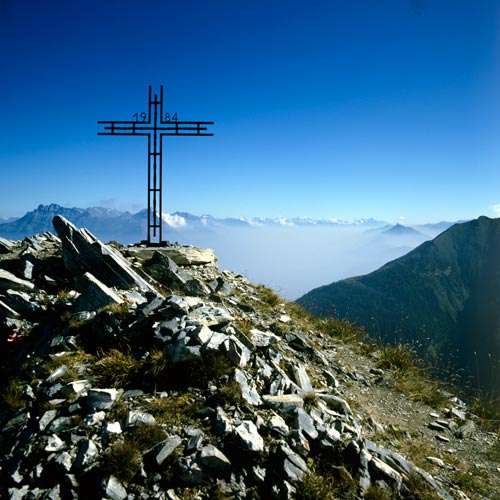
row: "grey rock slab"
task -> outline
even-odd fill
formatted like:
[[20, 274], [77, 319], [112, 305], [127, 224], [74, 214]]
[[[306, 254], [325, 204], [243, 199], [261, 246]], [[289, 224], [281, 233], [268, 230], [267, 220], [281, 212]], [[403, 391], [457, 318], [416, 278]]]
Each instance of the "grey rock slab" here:
[[295, 409], [299, 407], [303, 407], [304, 402], [301, 396], [294, 394], [286, 394], [282, 395], [263, 395], [262, 399], [265, 405], [277, 411], [286, 413]]
[[48, 438], [47, 443], [45, 447], [45, 451], [50, 452], [54, 452], [61, 451], [67, 447], [65, 442], [61, 439], [55, 434], [53, 434]]
[[457, 419], [461, 421], [465, 421], [466, 419], [466, 413], [458, 408], [452, 407], [452, 408], [450, 411], [450, 416]]
[[65, 472], [69, 472], [71, 469], [73, 465], [73, 460], [71, 454], [66, 451], [64, 451], [54, 459], [55, 463], [59, 466], [59, 468]]
[[175, 435], [168, 438], [157, 445], [153, 449], [153, 453], [155, 461], [158, 466], [161, 466], [164, 462], [172, 453], [182, 442], [182, 440], [179, 435]]
[[157, 294], [156, 290], [132, 268], [129, 262], [114, 248], [101, 242], [91, 233], [85, 229], [78, 230], [73, 224], [61, 216], [54, 216], [53, 224], [62, 242], [65, 264], [69, 271], [78, 276], [90, 271], [96, 278], [109, 287], [115, 287], [123, 289], [129, 289], [136, 286], [143, 290]]
[[30, 487], [27, 485], [25, 485], [21, 487], [23, 488], [10, 488], [9, 487], [8, 492], [10, 496], [10, 500], [22, 500], [26, 498], [29, 491], [30, 491]]
[[214, 433], [217, 435], [225, 435], [229, 433], [233, 430], [233, 425], [231, 421], [227, 415], [221, 407], [217, 407], [214, 422]]
[[100, 410], [105, 410], [111, 408], [118, 396], [119, 392], [116, 388], [111, 388], [109, 389], [90, 389], [87, 394], [87, 403], [89, 407]]
[[49, 431], [53, 433], [59, 433], [65, 430], [69, 429], [73, 426], [71, 417], [67, 417], [63, 416], [55, 419], [51, 422], [48, 428]]
[[446, 427], [441, 424], [437, 422], [432, 422], [428, 424], [428, 428], [435, 431], [442, 432], [446, 430], [447, 430], [447, 425]]
[[127, 492], [125, 488], [118, 479], [113, 476], [110, 476], [103, 481], [103, 491], [106, 497], [110, 500], [125, 500], [127, 497]]
[[19, 278], [10, 272], [0, 268], [0, 291], [14, 290], [27, 292], [34, 291], [35, 287], [34, 284], [26, 280]]
[[205, 350], [213, 350], [218, 351], [223, 343], [229, 338], [226, 334], [219, 332], [212, 332], [212, 335], [207, 343], [203, 346]]
[[14, 242], [11, 241], [7, 239], [0, 237], [0, 253], [5, 253], [3, 254], [10, 253], [15, 247]]
[[255, 387], [253, 382], [251, 387], [245, 374], [240, 370], [236, 367], [234, 375], [234, 378], [240, 387], [241, 391], [242, 398], [249, 404], [253, 406], [258, 406], [262, 404], [262, 400]]
[[199, 455], [199, 460], [207, 471], [214, 473], [216, 475], [223, 475], [227, 473], [231, 468], [231, 463], [227, 457], [217, 448], [211, 444], [207, 444], [209, 445], [204, 446]]
[[40, 310], [40, 306], [35, 302], [32, 299], [28, 293], [22, 291], [12, 290], [6, 290], [4, 297], [4, 302], [12, 308], [23, 316], [28, 316], [32, 315]]
[[246, 366], [249, 360], [251, 355], [251, 351], [240, 341], [234, 336], [230, 336], [224, 341], [222, 345], [222, 349], [225, 353], [227, 357], [234, 365], [242, 367]]
[[129, 254], [137, 257], [142, 260], [150, 259], [156, 251], [157, 252], [172, 259], [178, 266], [193, 266], [210, 264], [215, 265], [217, 260], [213, 250], [208, 248], [200, 248], [184, 245], [171, 245], [159, 248], [134, 246], [136, 247], [129, 247], [127, 250]]
[[310, 439], [315, 440], [318, 436], [318, 432], [315, 427], [314, 421], [311, 417], [306, 411], [299, 407], [294, 410], [293, 415], [292, 427], [300, 431]]
[[179, 341], [177, 341], [175, 345], [171, 346], [171, 349], [168, 350], [169, 359], [172, 364], [197, 360], [201, 358], [201, 347], [188, 345], [183, 341], [186, 339], [182, 339]]
[[126, 420], [126, 427], [133, 427], [147, 425], [153, 425], [157, 422], [154, 416], [146, 412], [139, 410], [133, 409], [128, 412]]
[[210, 290], [206, 285], [196, 278], [194, 278], [187, 272], [179, 268], [173, 260], [160, 252], [156, 251], [149, 260], [144, 262], [143, 267], [147, 273], [160, 283], [172, 289], [178, 289], [189, 294], [203, 296], [209, 296]]
[[292, 370], [293, 372], [294, 379], [298, 386], [305, 392], [312, 392], [313, 390], [312, 384], [309, 376], [304, 365], [299, 363], [299, 364], [293, 366]]
[[409, 462], [399, 454], [384, 448], [379, 448], [377, 453], [380, 459], [397, 471], [403, 475], [408, 475], [415, 470], [415, 466]]
[[164, 303], [164, 298], [158, 295], [154, 295], [147, 300], [146, 303], [142, 304], [139, 309], [144, 316], [148, 316], [160, 308]]
[[190, 435], [188, 442], [186, 446], [186, 452], [190, 453], [194, 452], [199, 449], [203, 441], [204, 437], [204, 435], [203, 431], [199, 430], [194, 430], [196, 431], [192, 431], [189, 435]]
[[332, 426], [331, 426], [326, 429], [326, 431], [321, 435], [319, 443], [322, 449], [335, 449], [341, 441], [342, 437], [339, 431]]
[[63, 395], [67, 397], [75, 395], [81, 395], [87, 392], [91, 387], [91, 383], [85, 379], [74, 381], [67, 384], [61, 388], [59, 392]]
[[123, 304], [123, 301], [117, 293], [103, 283], [90, 273], [88, 271], [75, 280], [75, 287], [81, 294], [77, 300], [75, 306], [75, 311], [96, 310], [115, 304]]
[[48, 491], [44, 497], [45, 499], [50, 500], [61, 500], [61, 488], [59, 484], [53, 487]]
[[58, 411], [54, 409], [50, 410], [47, 410], [42, 416], [39, 421], [39, 430], [43, 432], [56, 417], [58, 413]]
[[260, 435], [256, 426], [252, 421], [246, 420], [237, 425], [234, 429], [234, 434], [236, 439], [240, 446], [246, 449], [257, 452], [263, 451], [264, 447], [264, 441], [261, 435]]
[[0, 318], [10, 318], [14, 319], [22, 317], [21, 316], [18, 312], [13, 309], [3, 301], [1, 299], [1, 295], [0, 298]]
[[231, 315], [228, 310], [223, 307], [206, 306], [202, 306], [190, 312], [188, 316], [190, 319], [197, 320], [201, 324], [203, 324], [209, 327], [216, 327], [215, 329], [219, 328], [233, 321], [234, 319]]
[[193, 332], [191, 336], [195, 338], [197, 338], [196, 339], [200, 345], [204, 345], [208, 343], [213, 335], [214, 333], [210, 328], [204, 325], [197, 327], [197, 329]]
[[329, 408], [343, 415], [352, 416], [352, 411], [348, 403], [343, 399], [337, 396], [332, 395], [318, 394], [319, 398], [325, 402]]
[[62, 377], [67, 373], [68, 369], [67, 365], [62, 365], [57, 368], [51, 372], [49, 376], [46, 378], [45, 382], [49, 383], [53, 383], [54, 382], [58, 379]]
[[270, 345], [280, 342], [281, 338], [274, 334], [270, 332], [264, 332], [257, 329], [251, 329], [249, 332], [251, 339], [252, 343], [257, 347], [267, 347]]
[[176, 312], [186, 314], [189, 312], [189, 304], [181, 297], [177, 295], [171, 295], [164, 301], [164, 305], [169, 307]]
[[401, 487], [403, 479], [401, 474], [377, 457], [372, 457], [369, 463], [369, 469], [373, 477], [378, 477], [383, 479], [393, 486], [395, 489], [399, 491]]
[[268, 424], [268, 427], [271, 433], [277, 436], [281, 436], [285, 437], [289, 435], [290, 431], [289, 427], [281, 416], [275, 414], [270, 417]]
[[305, 474], [309, 472], [306, 462], [297, 454], [284, 442], [279, 446], [279, 453], [283, 458], [283, 467], [284, 479], [293, 483], [301, 480]]
[[93, 463], [99, 455], [99, 451], [96, 445], [93, 440], [89, 439], [83, 442], [80, 447], [77, 456], [75, 463], [75, 467], [78, 469], [82, 469], [87, 467]]

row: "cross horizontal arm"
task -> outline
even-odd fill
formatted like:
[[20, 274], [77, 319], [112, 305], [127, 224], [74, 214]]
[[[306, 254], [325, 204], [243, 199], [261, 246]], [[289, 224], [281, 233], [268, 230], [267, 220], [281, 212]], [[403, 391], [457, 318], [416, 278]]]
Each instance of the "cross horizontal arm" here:
[[213, 136], [213, 133], [207, 132], [209, 124], [213, 126], [214, 122], [195, 122], [189, 121], [179, 122], [172, 122], [167, 125], [160, 126], [142, 125], [145, 122], [125, 121], [99, 121], [98, 123], [103, 125], [104, 132], [98, 132], [98, 135], [140, 135], [145, 136], [158, 131], [163, 135], [188, 135]]

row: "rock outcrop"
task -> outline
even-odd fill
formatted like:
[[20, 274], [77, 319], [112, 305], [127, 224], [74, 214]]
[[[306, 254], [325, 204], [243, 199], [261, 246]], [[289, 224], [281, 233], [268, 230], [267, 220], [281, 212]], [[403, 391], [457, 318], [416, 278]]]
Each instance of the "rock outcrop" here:
[[[336, 364], [335, 354], [315, 332], [306, 330], [296, 311], [241, 276], [218, 270], [215, 258], [208, 259], [210, 252], [188, 250], [182, 259], [183, 246], [168, 254], [138, 247], [119, 250], [98, 240], [86, 230], [77, 228], [60, 216], [53, 223], [60, 238], [45, 233], [20, 242], [3, 242], [0, 263], [0, 317], [4, 345], [0, 451], [0, 495], [4, 498], [118, 499], [237, 498], [305, 498], [305, 487], [325, 470], [344, 491], [338, 498], [359, 498], [378, 491], [382, 498], [423, 498], [414, 495], [417, 483], [435, 499], [468, 498], [449, 482], [439, 480], [398, 453], [368, 439], [364, 423], [346, 399], [339, 379], [346, 373]], [[465, 409], [450, 403], [449, 431], [464, 439], [468, 432]], [[375, 383], [384, 372], [374, 370], [366, 384]], [[450, 423], [461, 420], [458, 430]]]

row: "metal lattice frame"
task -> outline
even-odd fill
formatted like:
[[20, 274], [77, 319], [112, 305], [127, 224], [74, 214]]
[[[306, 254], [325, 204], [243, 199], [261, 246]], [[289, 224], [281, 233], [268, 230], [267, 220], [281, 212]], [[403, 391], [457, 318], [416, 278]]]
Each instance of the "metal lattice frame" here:
[[148, 230], [147, 241], [148, 245], [161, 245], [163, 241], [162, 236], [162, 174], [163, 164], [162, 155], [163, 151], [162, 140], [164, 136], [213, 136], [213, 133], [207, 132], [209, 124], [213, 126], [214, 122], [196, 121], [173, 121], [168, 114], [168, 121], [163, 111], [163, 86], [160, 86], [160, 93], [159, 100], [157, 94], [152, 95], [152, 86], [149, 86], [149, 103], [147, 116], [143, 117], [143, 121], [138, 121], [139, 115], [135, 121], [97, 121], [103, 125], [103, 132], [98, 132], [98, 135], [144, 136], [148, 137]]

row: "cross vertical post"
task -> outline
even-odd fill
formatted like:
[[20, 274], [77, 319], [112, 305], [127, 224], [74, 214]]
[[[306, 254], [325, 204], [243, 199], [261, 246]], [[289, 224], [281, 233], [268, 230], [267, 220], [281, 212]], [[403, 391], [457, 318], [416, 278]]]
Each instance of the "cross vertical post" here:
[[148, 223], [147, 245], [152, 246], [159, 246], [163, 244], [162, 233], [162, 222], [163, 146], [163, 136], [213, 136], [213, 133], [208, 132], [208, 126], [215, 122], [187, 121], [178, 121], [177, 113], [164, 113], [163, 102], [163, 86], [160, 86], [160, 93], [153, 95], [152, 86], [149, 86], [149, 94], [148, 113], [134, 113], [135, 121], [97, 121], [104, 129], [97, 135], [129, 135], [146, 136], [148, 140]]

